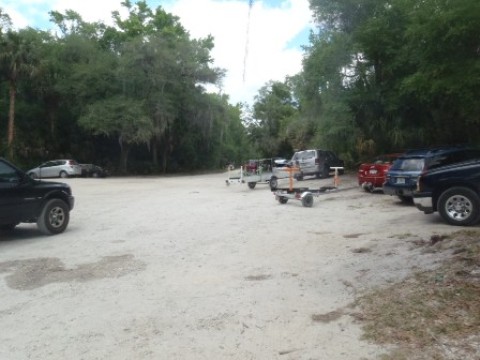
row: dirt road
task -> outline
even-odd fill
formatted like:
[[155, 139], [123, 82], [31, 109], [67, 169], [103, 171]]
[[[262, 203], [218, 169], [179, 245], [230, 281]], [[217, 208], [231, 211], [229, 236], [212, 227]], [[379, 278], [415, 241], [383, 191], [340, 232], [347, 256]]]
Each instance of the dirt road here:
[[[0, 359], [310, 359], [373, 359], [386, 350], [361, 340], [361, 328], [349, 314], [349, 307], [357, 294], [375, 286], [399, 280], [415, 269], [436, 266], [438, 255], [421, 253], [412, 246], [412, 241], [436, 234], [447, 234], [459, 229], [444, 224], [437, 215], [426, 215], [386, 195], [365, 193], [358, 188], [353, 176], [344, 175], [340, 186], [345, 190], [326, 194], [314, 199], [313, 208], [304, 208], [299, 201], [292, 200], [283, 205], [276, 202], [267, 185], [259, 185], [252, 191], [245, 184], [225, 186], [226, 174], [192, 176], [94, 179], [66, 179], [72, 186], [76, 201], [69, 227], [63, 235], [43, 237], [33, 225], [20, 225], [13, 234], [1, 234], [0, 247]], [[331, 179], [302, 181], [302, 185], [317, 187], [333, 183]]]

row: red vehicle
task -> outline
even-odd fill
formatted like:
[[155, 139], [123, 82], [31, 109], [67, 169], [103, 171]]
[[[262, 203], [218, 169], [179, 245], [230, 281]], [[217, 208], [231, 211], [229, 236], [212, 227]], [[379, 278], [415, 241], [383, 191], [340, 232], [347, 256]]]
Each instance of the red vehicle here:
[[373, 162], [362, 163], [359, 168], [357, 176], [359, 185], [366, 191], [372, 192], [373, 191], [382, 188], [387, 172], [394, 161], [402, 154], [400, 153], [395, 153], [393, 154], [386, 154], [378, 156], [371, 161]]

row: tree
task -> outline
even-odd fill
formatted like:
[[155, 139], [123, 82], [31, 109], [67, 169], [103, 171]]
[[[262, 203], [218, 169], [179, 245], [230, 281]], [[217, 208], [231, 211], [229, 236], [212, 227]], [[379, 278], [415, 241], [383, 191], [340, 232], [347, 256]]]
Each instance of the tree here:
[[2, 70], [2, 77], [7, 80], [9, 88], [9, 106], [8, 117], [7, 140], [7, 147], [10, 158], [14, 157], [15, 121], [15, 106], [18, 82], [23, 76], [28, 77], [32, 77], [36, 70], [39, 62], [38, 53], [39, 46], [42, 40], [42, 33], [30, 28], [19, 30], [20, 31], [9, 30], [2, 36], [0, 44], [0, 67]]
[[252, 139], [263, 156], [272, 157], [292, 152], [292, 148], [288, 141], [288, 133], [289, 125], [298, 113], [297, 105], [293, 98], [292, 91], [287, 81], [283, 82], [275, 82], [271, 81], [260, 89], [259, 93], [255, 98], [255, 102], [253, 108], [253, 117], [255, 121], [249, 128]]
[[117, 138], [121, 154], [121, 172], [126, 174], [128, 163], [128, 156], [130, 149], [133, 144], [148, 144], [153, 132], [153, 124], [151, 120], [145, 113], [143, 103], [123, 96], [117, 96], [102, 100], [94, 103], [88, 107], [85, 115], [81, 116], [79, 120], [80, 125], [87, 129], [91, 130], [95, 135], [115, 136]]

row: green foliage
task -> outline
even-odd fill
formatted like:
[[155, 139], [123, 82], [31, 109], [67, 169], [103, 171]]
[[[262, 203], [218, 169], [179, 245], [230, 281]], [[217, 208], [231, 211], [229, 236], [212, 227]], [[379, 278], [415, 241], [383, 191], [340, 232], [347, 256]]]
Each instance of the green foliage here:
[[212, 67], [213, 38], [193, 39], [177, 18], [160, 7], [151, 10], [145, 1], [127, 1], [121, 3], [128, 13], [122, 18], [119, 11], [113, 12], [114, 26], [85, 22], [77, 12], [50, 12], [52, 22], [60, 31], [60, 37], [33, 29], [13, 30], [8, 15], [0, 8], [0, 151], [15, 153], [21, 162], [60, 156], [70, 156], [89, 163], [99, 159], [125, 171], [128, 159], [138, 173], [220, 168], [228, 162], [240, 163], [250, 157], [290, 156], [294, 150], [310, 147], [330, 148], [352, 163], [377, 153], [402, 151], [407, 148], [452, 143], [480, 143], [480, 58], [480, 2], [473, 0], [310, 0], [310, 6], [318, 26], [305, 49], [302, 72], [281, 82], [271, 80], [260, 90], [251, 109], [228, 104], [228, 97], [206, 93], [207, 85], [221, 83], [225, 70]]
[[410, 0], [379, 1], [375, 0], [311, 0], [311, 7], [318, 25], [318, 34], [311, 36], [311, 44], [306, 49], [301, 85], [298, 92], [301, 96], [301, 121], [306, 129], [312, 121], [316, 124], [312, 140], [318, 146], [331, 147], [341, 153], [349, 152], [353, 158], [360, 158], [367, 154], [400, 151], [404, 148], [453, 143], [480, 142], [479, 112], [480, 78], [478, 48], [480, 41], [480, 2], [473, 0], [426, 0], [422, 1]]
[[292, 152], [291, 146], [284, 146], [291, 130], [290, 125], [298, 113], [297, 105], [294, 99], [290, 83], [286, 82], [271, 82], [260, 89], [259, 93], [256, 97], [253, 109], [253, 117], [255, 120], [250, 124], [249, 129], [250, 136], [260, 156], [265, 157], [286, 156], [290, 156]]
[[[214, 42], [211, 36], [201, 39], [192, 39], [176, 17], [160, 8], [150, 9], [145, 1], [132, 2], [124, 1], [121, 5], [129, 12], [125, 18], [117, 11], [113, 12], [114, 26], [108, 26], [100, 22], [93, 23], [85, 22], [79, 14], [71, 10], [50, 13], [52, 22], [60, 31], [60, 36], [52, 36], [34, 29], [15, 31], [10, 28], [8, 15], [0, 10], [0, 121], [0, 134], [7, 130], [8, 120], [6, 108], [13, 106], [8, 90], [15, 89], [17, 107], [20, 112], [13, 127], [19, 161], [64, 156], [72, 157], [85, 162], [95, 162], [125, 172], [130, 168], [138, 173], [220, 168], [228, 161], [239, 160], [248, 140], [241, 119], [241, 110], [228, 104], [228, 97], [208, 94], [204, 85], [219, 83], [224, 75], [225, 70], [212, 67], [213, 60], [210, 55]], [[7, 138], [2, 136], [0, 148], [3, 152], [7, 147]], [[31, 66], [27, 77], [22, 69], [27, 69], [27, 65]], [[27, 52], [21, 46], [32, 43]]]

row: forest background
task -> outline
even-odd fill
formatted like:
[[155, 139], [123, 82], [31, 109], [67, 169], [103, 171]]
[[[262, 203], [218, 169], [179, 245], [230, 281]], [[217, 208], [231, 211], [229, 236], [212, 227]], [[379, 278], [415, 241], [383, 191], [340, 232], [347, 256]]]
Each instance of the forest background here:
[[226, 70], [213, 67], [210, 53], [216, 43], [213, 37], [193, 39], [177, 18], [160, 7], [152, 9], [143, 1], [121, 3], [128, 11], [128, 17], [121, 18], [118, 11], [113, 13], [114, 25], [86, 22], [74, 11], [50, 12], [51, 20], [60, 31], [53, 33], [32, 28], [14, 29], [8, 14], [0, 8], [0, 154], [25, 168], [56, 158], [73, 158], [80, 162], [102, 165], [115, 174], [152, 174], [221, 169], [228, 163], [240, 164], [250, 158], [281, 156], [289, 159], [296, 149], [323, 148], [335, 150], [350, 167], [377, 154], [402, 151], [413, 148], [452, 144], [480, 145], [480, 1], [470, 0], [309, 0], [315, 27], [305, 48], [302, 72], [281, 81], [269, 81], [258, 91], [253, 104], [230, 104], [228, 94], [208, 93], [206, 85], [221, 83]]

